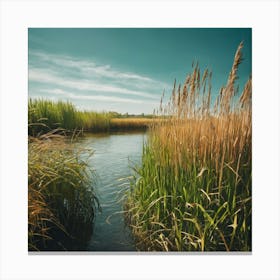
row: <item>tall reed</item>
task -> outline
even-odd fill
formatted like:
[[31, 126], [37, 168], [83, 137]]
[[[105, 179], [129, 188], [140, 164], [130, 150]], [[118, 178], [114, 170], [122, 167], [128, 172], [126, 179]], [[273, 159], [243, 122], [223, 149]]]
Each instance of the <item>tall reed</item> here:
[[227, 83], [221, 90], [219, 95], [214, 101], [211, 90], [211, 81], [212, 73], [206, 69], [202, 74], [198, 64], [193, 65], [193, 72], [187, 76], [183, 86], [174, 84], [173, 92], [168, 103], [164, 105], [162, 99], [158, 113], [162, 116], [161, 121], [151, 124], [147, 142], [143, 148], [143, 160], [141, 166], [135, 169], [138, 174], [133, 182], [126, 206], [128, 213], [128, 219], [137, 242], [138, 248], [143, 250], [182, 251], [251, 251], [251, 220], [252, 210], [251, 203], [252, 181], [251, 177], [252, 163], [252, 151], [251, 147], [252, 133], [251, 101], [252, 85], [250, 77], [241, 95], [237, 101], [235, 82], [237, 78], [237, 72], [242, 56], [241, 51], [243, 46], [242, 42], [237, 49]]
[[28, 238], [29, 250], [71, 250], [83, 248], [91, 235], [93, 226], [93, 222], [98, 206], [98, 202], [93, 189], [93, 178], [91, 172], [88, 167], [85, 157], [73, 144], [67, 143], [65, 138], [57, 133], [48, 133], [36, 138], [29, 137], [28, 150]]
[[28, 118], [29, 126], [28, 131], [29, 135], [35, 136], [49, 132], [55, 129], [59, 129], [63, 128], [66, 134], [75, 130], [85, 130], [94, 132], [98, 131], [108, 131], [111, 117], [110, 113], [103, 112], [83, 111], [77, 110], [75, 106], [70, 102], [59, 101], [57, 102], [45, 99], [34, 99], [30, 98], [28, 102]]

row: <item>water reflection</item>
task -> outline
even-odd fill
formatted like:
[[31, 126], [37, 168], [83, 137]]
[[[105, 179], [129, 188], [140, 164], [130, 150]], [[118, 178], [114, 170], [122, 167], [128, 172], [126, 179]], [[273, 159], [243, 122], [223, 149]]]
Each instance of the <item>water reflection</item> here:
[[146, 134], [140, 133], [127, 134], [121, 133], [120, 134], [86, 135], [81, 144], [84, 147], [89, 148], [94, 150], [94, 155], [90, 160], [90, 164], [95, 170], [97, 182], [96, 189], [102, 210], [97, 216], [95, 222], [93, 235], [89, 243], [87, 250], [92, 251], [136, 251], [134, 244], [129, 228], [125, 225], [123, 211], [123, 196], [125, 192], [129, 187], [129, 181], [123, 178], [129, 177], [132, 173], [130, 166], [140, 163], [141, 159], [143, 142]]

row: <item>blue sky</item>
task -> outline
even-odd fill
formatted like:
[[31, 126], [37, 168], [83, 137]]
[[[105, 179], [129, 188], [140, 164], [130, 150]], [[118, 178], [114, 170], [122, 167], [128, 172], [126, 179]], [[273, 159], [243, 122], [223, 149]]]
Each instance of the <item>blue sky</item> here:
[[175, 78], [179, 83], [183, 83], [187, 74], [191, 72], [193, 61], [198, 61], [201, 69], [208, 68], [213, 71], [212, 82], [213, 86], [212, 95], [217, 94], [221, 86], [226, 84], [228, 74], [231, 68], [235, 52], [240, 42], [244, 41], [243, 56], [244, 60], [239, 69], [239, 77], [240, 93], [252, 70], [252, 41], [251, 28], [161, 28], [141, 28], [137, 29], [119, 28], [29, 28], [28, 37], [29, 97], [56, 100], [68, 100], [75, 104], [79, 109], [103, 111], [114, 111], [133, 114], [152, 113], [154, 108], [158, 108], [163, 89], [166, 96], [170, 95]]

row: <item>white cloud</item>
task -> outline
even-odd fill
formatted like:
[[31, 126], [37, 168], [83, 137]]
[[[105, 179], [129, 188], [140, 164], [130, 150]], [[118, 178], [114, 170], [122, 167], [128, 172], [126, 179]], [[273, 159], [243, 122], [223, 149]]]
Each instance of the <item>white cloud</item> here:
[[69, 56], [57, 55], [44, 53], [42, 52], [30, 51], [30, 55], [36, 58], [49, 64], [55, 65], [60, 67], [73, 68], [84, 74], [86, 76], [91, 76], [95, 74], [96, 76], [104, 78], [110, 78], [115, 80], [118, 79], [125, 79], [125, 83], [128, 80], [132, 80], [135, 82], [147, 82], [153, 84], [163, 85], [163, 83], [154, 80], [149, 77], [141, 75], [135, 73], [118, 71], [113, 69], [110, 65], [99, 65], [92, 61], [81, 59], [74, 58]]
[[133, 99], [117, 97], [112, 96], [98, 95], [78, 95], [68, 91], [62, 90], [58, 88], [53, 88], [55, 89], [40, 89], [39, 92], [43, 92], [48, 94], [48, 96], [55, 95], [60, 95], [65, 98], [71, 99], [82, 100], [91, 100], [109, 102], [134, 103], [135, 104], [147, 104], [157, 106], [157, 102], [142, 100]]
[[107, 64], [99, 64], [92, 60], [80, 59], [73, 57], [62, 55], [49, 54], [45, 52], [41, 52], [29, 50], [29, 94], [32, 98], [38, 94], [42, 97], [58, 99], [58, 97], [71, 99], [74, 104], [84, 104], [88, 101], [100, 101], [98, 102], [93, 102], [92, 106], [102, 106], [106, 109], [114, 104], [119, 104], [122, 111], [142, 111], [149, 112], [158, 106], [163, 89], [169, 90], [169, 87], [165, 84], [142, 74], [125, 71], [121, 71]]
[[118, 86], [113, 84], [101, 84], [98, 82], [85, 79], [78, 79], [72, 78], [62, 77], [52, 71], [47, 71], [41, 68], [30, 68], [29, 71], [29, 81], [33, 81], [42, 83], [46, 83], [52, 85], [57, 85], [74, 89], [81, 91], [88, 91], [101, 92], [114, 93], [127, 95], [140, 96], [138, 97], [153, 99], [158, 100], [159, 96], [155, 94], [150, 93], [127, 88]]

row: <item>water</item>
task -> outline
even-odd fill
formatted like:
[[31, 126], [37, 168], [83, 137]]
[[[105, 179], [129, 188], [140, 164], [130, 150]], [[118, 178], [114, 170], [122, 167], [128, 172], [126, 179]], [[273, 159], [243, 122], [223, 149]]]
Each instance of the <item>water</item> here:
[[88, 135], [82, 142], [82, 146], [94, 150], [94, 154], [91, 158], [89, 163], [94, 169], [97, 176], [97, 185], [95, 186], [102, 210], [102, 212], [97, 214], [94, 225], [94, 229], [92, 237], [88, 245], [87, 251], [134, 251], [136, 250], [130, 230], [125, 223], [123, 211], [123, 196], [125, 191], [129, 189], [129, 180], [124, 178], [131, 176], [133, 172], [131, 168], [134, 164], [139, 164], [141, 160], [143, 142], [145, 137], [144, 133], [120, 133], [122, 134]]

